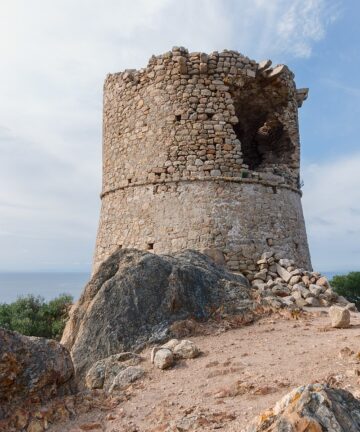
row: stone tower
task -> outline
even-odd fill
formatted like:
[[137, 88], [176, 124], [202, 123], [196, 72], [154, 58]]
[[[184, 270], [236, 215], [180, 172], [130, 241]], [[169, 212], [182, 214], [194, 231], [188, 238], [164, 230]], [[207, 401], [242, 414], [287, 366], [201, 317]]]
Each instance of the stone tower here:
[[297, 265], [310, 269], [311, 265], [302, 208], [299, 175], [300, 151], [298, 124], [298, 108], [307, 96], [307, 89], [296, 89], [293, 73], [284, 65], [271, 68], [271, 60], [258, 63], [234, 51], [215, 52], [208, 54], [198, 52], [190, 53], [184, 48], [174, 47], [171, 52], [151, 58], [146, 68], [107, 75], [104, 87], [102, 207], [94, 260], [94, 270], [118, 247], [132, 247], [160, 253], [169, 253], [189, 248], [203, 251], [232, 270], [242, 270], [257, 260], [263, 251], [274, 250], [294, 259]]

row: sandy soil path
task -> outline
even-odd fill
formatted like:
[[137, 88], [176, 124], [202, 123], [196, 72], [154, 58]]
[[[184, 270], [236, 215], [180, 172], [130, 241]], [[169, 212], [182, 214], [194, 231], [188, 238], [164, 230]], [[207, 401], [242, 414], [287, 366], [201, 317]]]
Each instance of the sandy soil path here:
[[121, 403], [109, 413], [94, 412], [84, 415], [65, 425], [53, 427], [50, 431], [64, 431], [79, 432], [85, 430], [113, 432], [150, 432], [203, 430], [242, 431], [257, 414], [271, 406], [294, 387], [313, 382], [327, 382], [334, 386], [339, 386], [360, 396], [360, 360], [356, 355], [360, 350], [360, 313], [352, 313], [352, 327], [348, 329], [331, 329], [326, 311], [312, 309], [308, 315], [297, 320], [272, 315], [248, 326], [209, 336], [190, 337], [201, 349], [202, 355], [196, 359], [180, 361], [173, 369], [162, 371], [154, 368], [150, 361], [150, 350], [143, 352], [143, 366], [147, 371], [146, 378], [132, 387], [130, 400]]

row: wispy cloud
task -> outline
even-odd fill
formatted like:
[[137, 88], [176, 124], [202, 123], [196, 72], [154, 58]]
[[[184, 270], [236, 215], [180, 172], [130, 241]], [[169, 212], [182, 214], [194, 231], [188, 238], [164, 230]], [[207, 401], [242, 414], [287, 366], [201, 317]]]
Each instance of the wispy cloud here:
[[353, 97], [360, 97], [360, 88], [358, 87], [352, 86], [345, 83], [336, 79], [325, 77], [321, 80], [322, 84], [323, 84], [330, 88], [334, 90], [339, 90]]
[[312, 258], [317, 268], [324, 270], [360, 270], [359, 252], [360, 234], [360, 153], [330, 161], [306, 166], [303, 174], [305, 182], [303, 201], [304, 211], [307, 223], [308, 234], [311, 241]]
[[271, 0], [251, 0], [236, 2], [234, 18], [238, 20], [239, 28], [235, 30], [240, 44], [245, 40], [245, 47], [249, 46], [250, 51], [256, 56], [263, 57], [273, 56], [277, 58], [291, 57], [306, 58], [311, 56], [314, 44], [324, 38], [328, 26], [340, 17], [341, 9], [339, 1], [331, 0]]

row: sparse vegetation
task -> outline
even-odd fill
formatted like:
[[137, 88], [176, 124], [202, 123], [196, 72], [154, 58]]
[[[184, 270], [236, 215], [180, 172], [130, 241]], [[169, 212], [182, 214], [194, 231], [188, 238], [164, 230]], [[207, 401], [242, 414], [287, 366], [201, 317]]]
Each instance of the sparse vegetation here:
[[342, 295], [350, 301], [354, 303], [358, 306], [360, 305], [360, 272], [351, 272], [346, 275], [338, 275], [334, 276], [330, 282], [331, 286], [333, 287], [337, 294]]
[[0, 327], [19, 332], [28, 336], [38, 336], [60, 340], [68, 315], [68, 310], [73, 301], [72, 295], [62, 294], [47, 303], [42, 297], [30, 295], [18, 298], [15, 302], [8, 304], [4, 303], [0, 304]]

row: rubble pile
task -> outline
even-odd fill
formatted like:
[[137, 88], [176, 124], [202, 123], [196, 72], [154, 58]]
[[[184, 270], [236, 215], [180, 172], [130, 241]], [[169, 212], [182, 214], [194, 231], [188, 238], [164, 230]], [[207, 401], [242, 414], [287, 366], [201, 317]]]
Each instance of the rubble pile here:
[[253, 288], [258, 291], [259, 296], [264, 297], [275, 297], [282, 303], [288, 306], [294, 305], [300, 307], [310, 306], [315, 307], [328, 307], [335, 304], [348, 308], [350, 310], [355, 310], [355, 305], [333, 291], [326, 277], [317, 272], [309, 271], [301, 268], [297, 268], [293, 260], [284, 258], [279, 254], [272, 252], [264, 252], [261, 257], [254, 266], [242, 272], [250, 282]]

